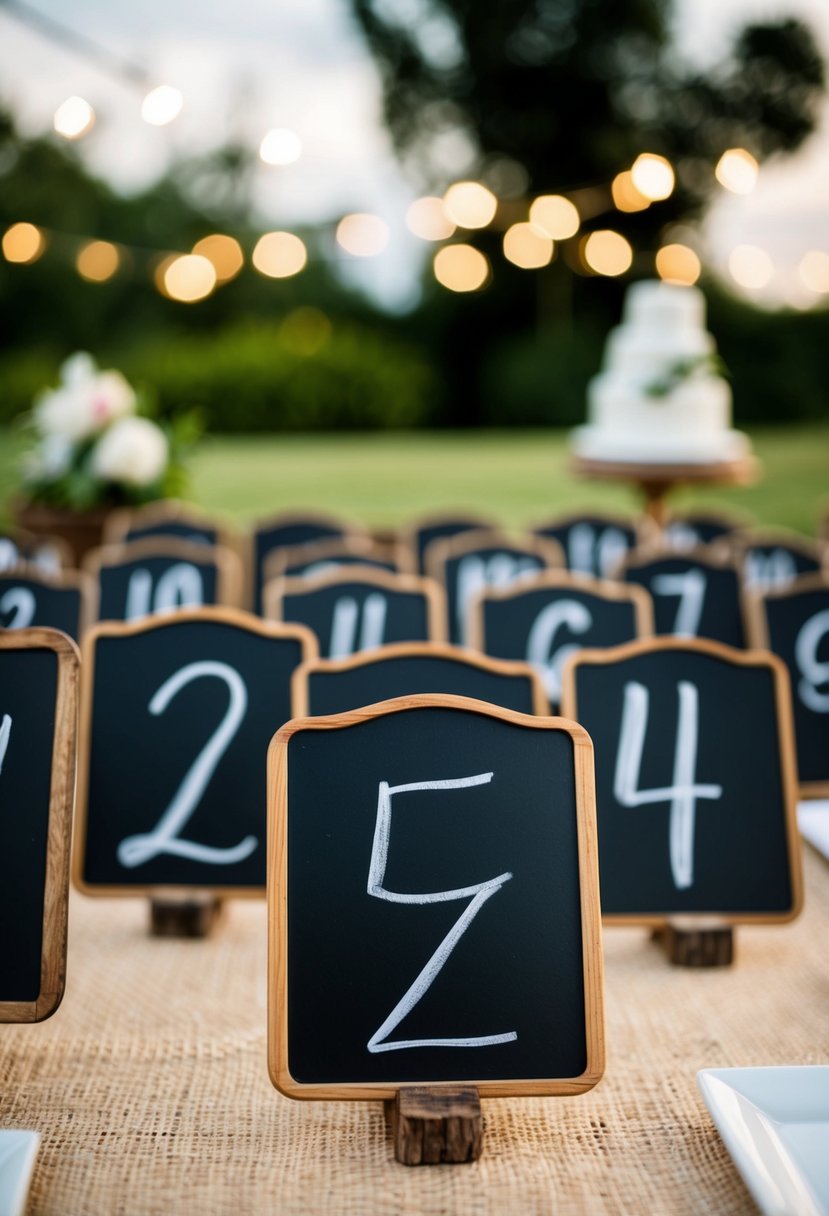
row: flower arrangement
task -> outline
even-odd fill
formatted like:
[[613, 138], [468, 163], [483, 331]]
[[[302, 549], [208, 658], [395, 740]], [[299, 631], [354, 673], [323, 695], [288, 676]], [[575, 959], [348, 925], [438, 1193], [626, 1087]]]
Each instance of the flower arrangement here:
[[201, 425], [194, 412], [178, 418], [171, 424], [162, 424], [149, 416], [152, 411], [147, 395], [139, 396], [117, 370], [100, 370], [91, 355], [79, 351], [64, 362], [60, 369], [58, 386], [39, 393], [25, 422], [35, 441], [24, 462], [23, 489], [28, 501], [77, 512], [108, 506], [137, 504], [181, 494], [185, 482], [184, 457], [201, 432]]

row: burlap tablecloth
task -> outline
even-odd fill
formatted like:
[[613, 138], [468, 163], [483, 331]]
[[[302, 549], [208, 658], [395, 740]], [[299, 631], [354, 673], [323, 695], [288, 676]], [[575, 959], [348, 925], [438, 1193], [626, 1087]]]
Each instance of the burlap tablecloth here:
[[65, 1001], [53, 1019], [39, 1026], [0, 1026], [1, 1126], [38, 1129], [42, 1134], [28, 1212], [66, 1216], [283, 1213], [413, 1214], [566, 1213], [662, 1214], [754, 1212], [754, 1207], [697, 1093], [694, 1074], [702, 1067], [819, 1063], [829, 1061], [829, 866], [806, 846], [806, 908], [791, 926], [740, 928], [735, 968], [703, 972], [671, 968], [643, 929], [605, 930], [608, 1062], [605, 1078], [591, 1094], [573, 1099], [485, 1099], [485, 1151], [476, 1165], [410, 1168], [395, 1163], [380, 1103], [299, 1103], [281, 1097], [270, 1085], [266, 1071], [265, 909], [263, 904], [233, 904], [210, 941], [150, 940], [145, 902], [72, 898], [68, 983]]

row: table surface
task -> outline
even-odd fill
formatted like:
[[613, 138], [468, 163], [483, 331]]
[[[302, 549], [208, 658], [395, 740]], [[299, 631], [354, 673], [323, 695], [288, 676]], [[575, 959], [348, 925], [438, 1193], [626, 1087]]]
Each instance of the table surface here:
[[829, 863], [805, 845], [805, 911], [793, 925], [738, 928], [736, 966], [707, 972], [672, 968], [643, 929], [605, 929], [608, 1070], [598, 1088], [581, 1098], [485, 1099], [485, 1153], [475, 1165], [410, 1168], [395, 1163], [380, 1102], [307, 1103], [288, 1100], [271, 1088], [266, 1069], [265, 905], [239, 902], [229, 907], [212, 938], [201, 941], [150, 939], [146, 902], [73, 898], [70, 910], [69, 977], [65, 1001], [51, 1021], [35, 1026], [0, 1026], [1, 1126], [37, 1129], [42, 1135], [27, 1215], [84, 1216], [299, 1214], [462, 1213], [618, 1214], [750, 1213], [756, 1210], [696, 1090], [695, 1073], [705, 1067], [826, 1063], [829, 1056]]

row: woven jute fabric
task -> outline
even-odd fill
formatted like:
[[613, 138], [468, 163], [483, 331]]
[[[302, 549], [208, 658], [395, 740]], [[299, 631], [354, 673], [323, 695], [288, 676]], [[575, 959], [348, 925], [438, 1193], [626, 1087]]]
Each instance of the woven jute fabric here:
[[484, 1099], [485, 1153], [474, 1165], [411, 1168], [395, 1163], [380, 1102], [296, 1102], [280, 1096], [269, 1083], [266, 1065], [266, 921], [264, 904], [232, 904], [209, 941], [150, 939], [146, 902], [72, 898], [68, 982], [65, 1001], [52, 1020], [37, 1026], [0, 1026], [1, 1126], [37, 1129], [42, 1135], [27, 1213], [57, 1216], [243, 1216], [247, 1213], [402, 1214], [605, 1213], [619, 1214], [748, 1213], [756, 1210], [699, 1097], [694, 1074], [703, 1067], [822, 1063], [829, 1060], [829, 866], [806, 847], [806, 905], [802, 917], [791, 925], [739, 928], [736, 966], [704, 972], [673, 968], [643, 929], [605, 929], [608, 1070], [598, 1088], [581, 1098]]

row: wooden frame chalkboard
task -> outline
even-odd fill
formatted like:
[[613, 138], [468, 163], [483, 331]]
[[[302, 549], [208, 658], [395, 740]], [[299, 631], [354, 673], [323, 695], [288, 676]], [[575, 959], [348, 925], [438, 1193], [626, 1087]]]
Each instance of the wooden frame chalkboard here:
[[431, 579], [414, 575], [394, 573], [370, 566], [350, 565], [316, 576], [311, 580], [304, 578], [277, 578], [266, 583], [263, 592], [263, 618], [279, 621], [291, 620], [284, 615], [284, 600], [291, 596], [312, 596], [317, 592], [355, 583], [382, 591], [422, 597], [425, 606], [428, 636], [425, 640], [440, 642], [445, 641], [445, 599], [443, 589]]
[[100, 582], [102, 570], [120, 567], [156, 557], [164, 557], [196, 566], [214, 566], [216, 573], [216, 604], [236, 607], [240, 605], [243, 583], [243, 572], [240, 558], [233, 550], [222, 545], [209, 545], [190, 542], [167, 536], [150, 537], [117, 545], [107, 545], [90, 551], [83, 560], [82, 568], [95, 579], [99, 592], [99, 614], [101, 610]]
[[[74, 559], [71, 547], [63, 538], [44, 534], [34, 534], [22, 529], [13, 528], [8, 530], [0, 530], [0, 571], [19, 565], [25, 565], [47, 574], [56, 573], [62, 569], [69, 569], [74, 567]], [[52, 554], [54, 560], [43, 560], [43, 552]]]
[[[118, 509], [110, 513], [104, 528], [103, 545], [124, 544], [157, 536], [168, 536], [193, 543], [205, 543], [211, 545], [222, 545], [235, 551], [239, 543], [238, 533], [226, 521], [217, 518], [194, 505], [178, 499], [161, 499], [138, 507]], [[189, 537], [183, 532], [166, 530], [178, 527], [193, 529]]]
[[292, 572], [298, 567], [314, 565], [318, 562], [341, 562], [343, 566], [361, 564], [383, 569], [390, 573], [396, 572], [396, 566], [370, 537], [350, 535], [329, 540], [314, 541], [301, 545], [281, 547], [266, 556], [263, 565], [263, 586], [276, 578], [292, 577], [317, 578], [318, 574], [310, 575]]
[[16, 566], [0, 569], [0, 612], [3, 612], [3, 601], [6, 594], [11, 588], [2, 586], [7, 583], [31, 584], [46, 591], [53, 590], [70, 590], [78, 593], [78, 622], [76, 632], [52, 622], [32, 619], [30, 626], [11, 623], [1, 627], [13, 629], [31, 627], [58, 628], [78, 641], [97, 618], [98, 588], [95, 579], [86, 572], [73, 569], [62, 569], [50, 574], [29, 563], [22, 563]]
[[[675, 552], [684, 552], [715, 543], [729, 543], [731, 537], [755, 526], [757, 520], [748, 513], [722, 509], [689, 508], [669, 512], [662, 528], [662, 544]], [[691, 530], [696, 538], [676, 534], [683, 526]]]
[[[75, 780], [80, 658], [77, 647], [67, 636], [52, 629], [33, 628], [0, 632], [0, 651], [49, 651], [54, 654], [57, 668], [55, 703], [38, 706], [45, 718], [52, 717], [54, 722], [49, 789], [48, 823], [45, 829], [45, 871], [40, 958], [40, 992], [35, 1000], [0, 1001], [0, 1022], [39, 1022], [51, 1016], [58, 1008], [64, 992], [66, 967], [70, 854]], [[13, 741], [9, 732], [6, 740], [10, 747]], [[11, 926], [6, 926], [5, 932], [12, 932]]]
[[[653, 548], [645, 547], [631, 551], [614, 572], [614, 576], [627, 586], [644, 586], [634, 576], [643, 569], [662, 563], [667, 566], [688, 564], [719, 578], [719, 603], [712, 604], [707, 594], [711, 587], [696, 581], [668, 593], [666, 598], [678, 601], [673, 624], [682, 623], [684, 616], [691, 631], [674, 633], [657, 625], [665, 623], [660, 596], [647, 587], [654, 609], [654, 631], [663, 636], [697, 636], [739, 647], [746, 646], [746, 624], [740, 568], [734, 558], [725, 548], [703, 545], [680, 550], [661, 545]], [[734, 598], [730, 600], [731, 614], [723, 613], [723, 591], [729, 599], [729, 587]], [[719, 634], [696, 632], [702, 625], [711, 630], [719, 630]]]
[[[284, 725], [273, 738], [268, 755], [269, 816], [268, 865], [268, 1056], [271, 1081], [286, 1096], [303, 1099], [377, 1100], [393, 1098], [405, 1079], [406, 1065], [401, 1066], [401, 1081], [351, 1081], [344, 1083], [300, 1083], [290, 1072], [289, 1035], [289, 813], [289, 742], [300, 732], [335, 732], [386, 717], [427, 709], [460, 711], [535, 731], [560, 732], [570, 737], [573, 761], [578, 870], [578, 898], [581, 926], [581, 980], [583, 987], [584, 1070], [579, 1075], [547, 1078], [485, 1079], [464, 1078], [463, 1084], [474, 1085], [482, 1096], [543, 1095], [574, 1095], [586, 1092], [599, 1081], [604, 1071], [603, 964], [599, 902], [592, 745], [587, 733], [575, 723], [563, 719], [525, 715], [468, 698], [440, 695], [421, 695], [394, 699], [346, 713], [327, 717], [296, 719]], [[436, 1078], [417, 1083], [439, 1088], [456, 1087], [459, 1081]]]
[[498, 520], [480, 514], [471, 510], [458, 509], [457, 511], [448, 510], [423, 515], [407, 521], [398, 531], [397, 552], [397, 561], [401, 571], [416, 574], [425, 573], [425, 561], [421, 560], [421, 549], [424, 560], [426, 549], [431, 540], [421, 546], [421, 532], [460, 526], [460, 530], [448, 535], [461, 535], [469, 531], [499, 531], [501, 526]]
[[[772, 646], [767, 609], [779, 604], [785, 606], [787, 602], [808, 595], [813, 592], [823, 593], [829, 606], [829, 571], [822, 573], [803, 575], [786, 587], [763, 590], [748, 590], [744, 592], [744, 603], [750, 644], [758, 648], [772, 650], [775, 654], [780, 653]], [[829, 798], [829, 776], [824, 780], [802, 780], [802, 771], [799, 786], [800, 796], [805, 799], [820, 798]], [[795, 727], [795, 743], [797, 748], [797, 734], [799, 717], [793, 671], [785, 656], [781, 655], [789, 668]], [[829, 775], [829, 715], [826, 717], [826, 731], [825, 770]]]
[[706, 639], [684, 639], [669, 637], [655, 637], [604, 650], [584, 650], [573, 656], [565, 665], [563, 676], [562, 713], [579, 721], [577, 679], [580, 668], [619, 664], [629, 659], [673, 652], [708, 656], [736, 668], [766, 670], [772, 682], [777, 723], [778, 762], [785, 821], [784, 834], [789, 863], [788, 878], [791, 895], [790, 907], [780, 912], [730, 912], [712, 908], [705, 911], [659, 912], [644, 914], [617, 914], [603, 910], [603, 918], [607, 923], [637, 925], [663, 925], [674, 918], [708, 928], [713, 920], [722, 925], [787, 922], [796, 918], [802, 909], [803, 893], [800, 842], [796, 816], [797, 794], [796, 759], [788, 673], [782, 661], [767, 651], [743, 651]]
[[316, 637], [304, 626], [266, 622], [242, 610], [230, 607], [207, 606], [197, 609], [183, 609], [174, 613], [152, 615], [133, 622], [103, 622], [92, 627], [86, 635], [82, 648], [83, 655], [78, 766], [76, 829], [72, 876], [75, 887], [86, 895], [101, 897], [174, 894], [179, 896], [183, 889], [209, 890], [215, 896], [262, 898], [263, 886], [224, 885], [219, 882], [187, 887], [182, 883], [131, 883], [87, 882], [84, 876], [89, 809], [89, 789], [93, 742], [92, 731], [96, 674], [96, 647], [99, 641], [113, 638], [126, 639], [147, 633], [196, 622], [234, 627], [263, 638], [296, 640], [301, 649], [302, 661], [307, 662], [317, 654]]
[[494, 659], [481, 653], [442, 642], [405, 642], [390, 644], [337, 660], [317, 658], [303, 664], [296, 669], [292, 678], [292, 714], [296, 718], [309, 716], [309, 681], [314, 674], [334, 674], [340, 672], [357, 670], [393, 659], [443, 658], [492, 675], [527, 680], [534, 714], [544, 716], [549, 715], [549, 705], [541, 678], [535, 670], [526, 663]]
[[780, 528], [753, 528], [713, 543], [714, 547], [732, 553], [738, 565], [745, 589], [750, 589], [755, 586], [776, 586], [787, 585], [778, 579], [771, 582], [752, 580], [749, 576], [749, 554], [753, 549], [776, 548], [789, 552], [794, 566], [789, 575], [788, 581], [806, 574], [829, 568], [829, 562], [818, 541], [793, 531]]
[[[369, 539], [368, 531], [361, 526], [329, 513], [299, 510], [279, 513], [254, 520], [248, 540], [246, 561], [248, 580], [246, 602], [252, 605], [255, 612], [261, 612], [261, 590], [265, 580], [265, 561], [270, 554], [282, 548], [294, 547], [298, 544], [314, 543], [322, 539], [331, 540], [351, 535]], [[273, 540], [280, 534], [294, 534], [294, 539], [287, 541]], [[301, 539], [296, 539], [296, 533], [303, 534]]]
[[571, 573], [586, 574], [596, 578], [613, 578], [612, 563], [602, 572], [595, 570], [589, 571], [581, 569], [571, 561], [573, 556], [563, 538], [555, 535], [556, 531], [570, 533], [571, 529], [580, 524], [586, 524], [591, 527], [598, 525], [604, 529], [614, 529], [634, 535], [634, 544], [628, 546], [628, 552], [635, 547], [640, 547], [653, 542], [657, 534], [654, 523], [646, 516], [627, 516], [614, 512], [586, 508], [582, 511], [573, 511], [550, 517], [531, 526], [530, 530], [532, 534], [546, 540], [551, 540], [561, 547], [566, 567]]

